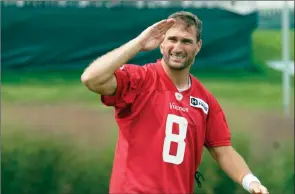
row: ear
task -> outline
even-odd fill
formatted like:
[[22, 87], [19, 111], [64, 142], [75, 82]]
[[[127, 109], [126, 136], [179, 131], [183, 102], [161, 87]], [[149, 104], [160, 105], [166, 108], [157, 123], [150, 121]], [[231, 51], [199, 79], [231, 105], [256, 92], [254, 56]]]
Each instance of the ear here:
[[201, 39], [195, 44], [197, 44], [196, 47], [195, 56], [198, 54], [201, 49], [202, 45], [202, 39]]

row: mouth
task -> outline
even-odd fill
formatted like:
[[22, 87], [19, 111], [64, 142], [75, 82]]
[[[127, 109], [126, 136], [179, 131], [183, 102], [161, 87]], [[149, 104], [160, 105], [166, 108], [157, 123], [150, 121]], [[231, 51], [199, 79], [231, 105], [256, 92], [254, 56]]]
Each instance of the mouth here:
[[178, 62], [183, 60], [185, 57], [185, 55], [181, 54], [175, 54], [171, 53], [170, 56], [172, 59], [173, 60]]

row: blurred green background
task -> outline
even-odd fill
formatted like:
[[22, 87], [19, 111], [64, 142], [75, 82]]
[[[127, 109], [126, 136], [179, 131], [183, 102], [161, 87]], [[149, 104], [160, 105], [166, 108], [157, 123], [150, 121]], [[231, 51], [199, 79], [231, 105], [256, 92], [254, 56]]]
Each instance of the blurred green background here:
[[[194, 8], [171, 8], [135, 9], [128, 4], [106, 9], [106, 3], [80, 8], [73, 2], [65, 6], [47, 3], [34, 4], [29, 2], [19, 7], [12, 3], [2, 2], [2, 9], [2, 46], [1, 53], [2, 75], [2, 113], [1, 117], [2, 137], [1, 177], [3, 194], [89, 194], [107, 193], [117, 135], [117, 129], [112, 108], [102, 106], [99, 95], [90, 92], [80, 83], [80, 75], [89, 62], [105, 52], [116, 47], [132, 38], [152, 23], [165, 17], [173, 11], [187, 10], [200, 15], [204, 22], [204, 48], [195, 65], [192, 72], [216, 97], [224, 109], [232, 132], [233, 145], [245, 159], [250, 167], [272, 194], [294, 194], [294, 118], [294, 90], [293, 75], [291, 79], [291, 116], [284, 116], [282, 104], [282, 72], [268, 68], [267, 61], [280, 60], [282, 55], [282, 33], [278, 25], [266, 25], [259, 12], [253, 12], [243, 15], [218, 9]], [[234, 183], [222, 172], [205, 149], [200, 170], [205, 177], [202, 189], [195, 187], [195, 192], [210, 194], [220, 193], [235, 194], [246, 193], [240, 186]], [[159, 55], [158, 51], [138, 55], [133, 62], [138, 64], [155, 60]], [[294, 61], [294, 20], [290, 32], [290, 57]], [[143, 19], [133, 17], [141, 12]], [[132, 24], [128, 17], [136, 19]], [[272, 20], [277, 22], [280, 14]], [[97, 30], [92, 32], [82, 29]]]

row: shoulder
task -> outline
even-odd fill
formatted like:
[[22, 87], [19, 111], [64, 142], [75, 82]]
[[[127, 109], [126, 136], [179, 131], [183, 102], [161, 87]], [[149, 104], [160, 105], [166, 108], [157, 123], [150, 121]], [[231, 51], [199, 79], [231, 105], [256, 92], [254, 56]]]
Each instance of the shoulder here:
[[125, 64], [122, 66], [121, 66], [120, 70], [129, 74], [142, 77], [155, 77], [157, 75], [156, 71], [157, 73], [156, 67], [156, 63], [147, 63], [142, 65], [136, 64]]
[[201, 83], [201, 81], [194, 76], [190, 74], [192, 81], [192, 82], [194, 85], [194, 93], [200, 93], [198, 94], [206, 98], [210, 98], [213, 97], [212, 93], [205, 87], [203, 83]]
[[118, 74], [124, 77], [124, 79], [127, 79], [131, 81], [132, 82], [137, 82], [137, 84], [141, 84], [141, 88], [142, 87], [146, 84], [150, 84], [155, 80], [157, 76], [155, 68], [153, 63], [150, 63], [142, 65], [127, 63], [129, 64], [124, 64], [121, 68], [117, 70], [117, 74]]
[[153, 71], [154, 71], [154, 66], [153, 68], [154, 64], [152, 63], [150, 63], [142, 65], [137, 64], [133, 64], [129, 63], [131, 64], [125, 64], [120, 67], [121, 72], [122, 71], [126, 71], [130, 73], [147, 73]]

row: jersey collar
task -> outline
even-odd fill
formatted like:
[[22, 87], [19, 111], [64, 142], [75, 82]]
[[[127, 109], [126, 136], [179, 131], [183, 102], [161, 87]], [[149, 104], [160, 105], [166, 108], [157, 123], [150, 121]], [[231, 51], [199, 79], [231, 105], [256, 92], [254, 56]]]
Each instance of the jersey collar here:
[[191, 81], [191, 85], [190, 88], [189, 88], [184, 91], [179, 92], [177, 88], [174, 84], [170, 78], [166, 73], [162, 65], [161, 60], [162, 59], [158, 59], [155, 65], [157, 71], [160, 76], [160, 78], [164, 80], [166, 84], [167, 82], [168, 84], [169, 85], [165, 85], [165, 89], [168, 90], [172, 90], [172, 91], [184, 94], [190, 94], [192, 90], [192, 89], [194, 86], [194, 82], [191, 74], [189, 74], [189, 77]]

